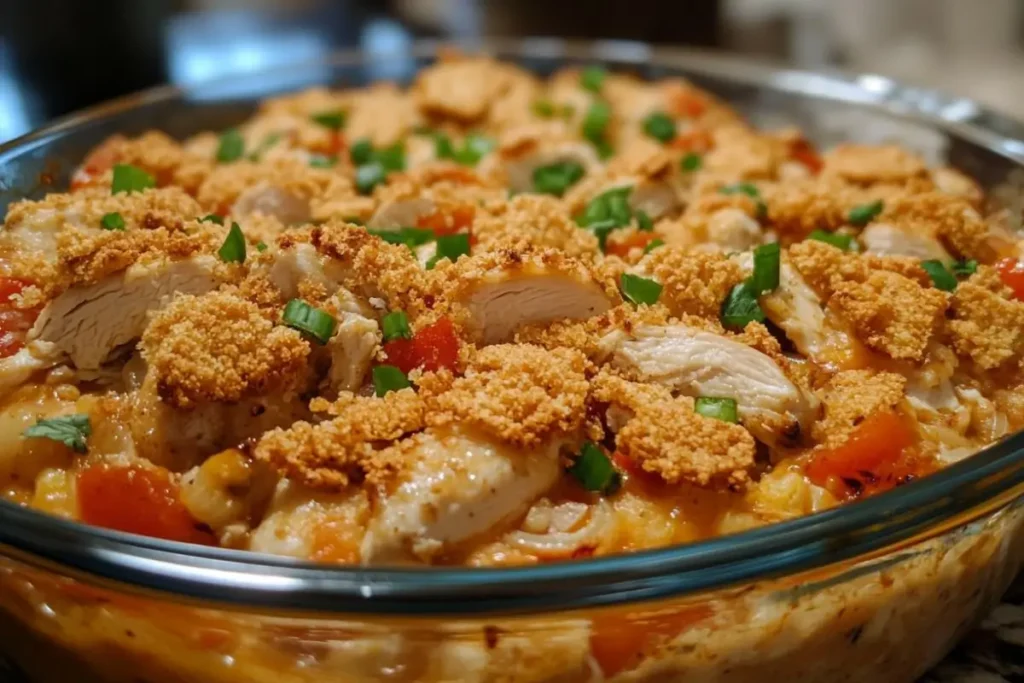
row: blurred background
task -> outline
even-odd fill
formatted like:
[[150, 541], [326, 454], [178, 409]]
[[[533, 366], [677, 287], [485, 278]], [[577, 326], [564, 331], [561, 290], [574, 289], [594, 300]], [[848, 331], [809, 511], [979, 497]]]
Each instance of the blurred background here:
[[853, 70], [874, 72], [976, 98], [1019, 119], [1024, 119], [1024, 0], [590, 0], [586, 3], [521, 0], [111, 0], [100, 3], [71, 0], [0, 0], [0, 141], [20, 135], [54, 117], [126, 93], [165, 82], [184, 84], [242, 71], [313, 59], [341, 46], [390, 51], [422, 36], [459, 38], [536, 35], [615, 38], [716, 48], [814, 69], [834, 65]]

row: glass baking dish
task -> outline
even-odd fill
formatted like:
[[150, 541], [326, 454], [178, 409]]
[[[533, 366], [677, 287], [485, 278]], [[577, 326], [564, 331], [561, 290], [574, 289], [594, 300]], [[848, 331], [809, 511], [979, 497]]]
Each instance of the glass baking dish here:
[[[0, 673], [5, 681], [241, 682], [440, 681], [912, 681], [937, 661], [1000, 596], [1023, 563], [1024, 435], [1018, 434], [933, 476], [853, 505], [711, 541], [627, 555], [517, 569], [364, 569], [316, 565], [249, 553], [184, 545], [83, 526], [0, 502]], [[569, 43], [555, 39], [530, 39], [473, 46], [542, 73], [573, 63], [600, 63], [651, 78], [681, 74], [726, 98], [759, 126], [798, 125], [816, 143], [897, 141], [935, 162], [946, 162], [979, 179], [994, 199], [1019, 217], [1024, 180], [1024, 129], [966, 100], [901, 86], [881, 77], [803, 73], [698, 53], [621, 42]], [[89, 148], [110, 134], [160, 128], [177, 137], [234, 124], [262, 97], [313, 84], [357, 84], [384, 77], [405, 81], [431, 59], [438, 45], [421, 42], [406, 52], [383, 55], [340, 54], [329, 60], [183, 89], [161, 88], [95, 108], [0, 147], [0, 205], [67, 187], [71, 170]]]

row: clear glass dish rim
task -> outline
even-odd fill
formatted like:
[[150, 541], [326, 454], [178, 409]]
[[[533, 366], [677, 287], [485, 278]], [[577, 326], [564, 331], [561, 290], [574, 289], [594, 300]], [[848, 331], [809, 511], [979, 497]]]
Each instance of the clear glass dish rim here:
[[[862, 558], [990, 513], [1014, 501], [1024, 490], [1024, 435], [1022, 431], [940, 472], [866, 501], [740, 533], [695, 543], [614, 556], [508, 569], [446, 568], [369, 568], [328, 566], [242, 551], [188, 545], [90, 527], [0, 501], [0, 551], [29, 564], [80, 578], [238, 609], [397, 616], [528, 614], [647, 601], [727, 588]], [[627, 41], [571, 41], [555, 38], [477, 40], [460, 46], [510, 59], [539, 58], [572, 62], [588, 60], [626, 66], [675, 68], [798, 95], [860, 106], [953, 132], [1024, 167], [1024, 126], [971, 101], [926, 89], [904, 86], [880, 76], [800, 71], [707, 52]], [[51, 138], [142, 105], [180, 100], [215, 83], [184, 87], [160, 86], [70, 115], [0, 146], [0, 163], [44, 144]], [[377, 59], [432, 57], [438, 47], [454, 43], [423, 40], [396, 54], [373, 55], [357, 50], [341, 51], [324, 60], [233, 76], [223, 80], [256, 79], [295, 68], [357, 66]]]

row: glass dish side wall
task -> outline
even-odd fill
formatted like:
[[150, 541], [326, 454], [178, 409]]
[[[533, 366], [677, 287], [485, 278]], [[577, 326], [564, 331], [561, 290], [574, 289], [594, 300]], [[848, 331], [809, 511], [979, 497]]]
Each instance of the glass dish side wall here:
[[31, 682], [145, 683], [318, 683], [350, 681], [430, 682], [437, 681], [705, 681], [743, 683], [768, 680], [909, 683], [938, 661], [1001, 595], [1020, 567], [1024, 552], [1024, 505], [1016, 504], [933, 538], [864, 563], [842, 566], [687, 599], [548, 616], [477, 619], [402, 619], [269, 615], [198, 607], [163, 596], [147, 596], [89, 585], [59, 574], [33, 569], [11, 557], [0, 561], [0, 649], [9, 666]]

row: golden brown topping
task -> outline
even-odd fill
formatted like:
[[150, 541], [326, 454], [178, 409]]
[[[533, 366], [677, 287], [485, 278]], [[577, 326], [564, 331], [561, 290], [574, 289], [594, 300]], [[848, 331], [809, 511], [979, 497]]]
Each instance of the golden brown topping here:
[[902, 376], [889, 372], [875, 372], [868, 370], [847, 370], [834, 375], [819, 394], [824, 406], [822, 419], [814, 425], [812, 435], [815, 440], [826, 447], [834, 447], [844, 442], [855, 427], [866, 417], [880, 410], [894, 407], [903, 400], [906, 381]]
[[424, 424], [423, 402], [411, 388], [387, 393], [383, 398], [358, 397], [345, 393], [328, 408], [336, 418], [314, 425], [301, 421], [286, 429], [275, 429], [263, 435], [254, 451], [254, 458], [268, 463], [284, 476], [318, 488], [339, 489], [367, 481], [374, 484], [381, 483], [400, 469], [401, 464], [394, 456], [395, 449], [382, 450], [381, 446], [422, 428]]
[[[244, 193], [251, 199], [240, 213], [283, 213], [296, 214], [288, 222], [304, 222], [311, 218], [310, 202], [315, 198], [321, 202], [349, 199], [357, 196], [353, 183], [330, 170], [315, 168], [298, 159], [280, 158], [261, 162], [241, 161], [217, 166], [198, 189], [197, 199], [207, 210], [225, 215], [237, 210], [236, 202]], [[266, 195], [270, 189], [278, 191], [279, 195]], [[258, 195], [260, 191], [270, 198], [264, 199]], [[283, 200], [282, 196], [288, 197], [291, 201]]]
[[413, 98], [405, 94], [393, 83], [379, 83], [353, 94], [345, 130], [346, 138], [355, 141], [366, 138], [376, 147], [386, 147], [398, 142], [414, 128], [421, 120]]
[[305, 374], [309, 346], [297, 331], [273, 323], [264, 316], [256, 305], [232, 293], [221, 291], [201, 296], [177, 295], [171, 304], [154, 316], [143, 337], [143, 354], [156, 378], [158, 392], [164, 402], [185, 410], [203, 402], [236, 402], [244, 398], [293, 388]]
[[744, 125], [729, 125], [721, 127], [714, 131], [714, 148], [704, 158], [704, 168], [709, 174], [724, 181], [771, 179], [775, 176], [778, 166], [788, 155], [788, 145], [774, 136], [756, 133]]
[[[136, 138], [129, 139], [119, 135], [112, 136], [91, 153], [92, 158], [110, 159], [113, 163], [128, 164], [138, 167], [153, 175], [160, 186], [174, 184], [193, 194], [202, 180], [211, 171], [211, 165], [206, 161], [186, 151], [179, 143], [160, 131], [149, 131]], [[91, 182], [99, 186], [109, 187], [110, 171], [105, 170]]]
[[628, 303], [616, 307], [603, 314], [584, 321], [557, 321], [549, 325], [528, 326], [520, 329], [515, 338], [517, 343], [527, 343], [536, 344], [550, 349], [559, 348], [569, 348], [583, 352], [591, 361], [602, 362], [611, 351], [605, 341], [605, 337], [618, 329], [628, 333], [634, 327], [641, 324], [662, 325], [667, 324], [671, 317], [665, 307], [660, 304], [638, 308]]
[[669, 483], [687, 482], [704, 487], [740, 487], [749, 483], [749, 470], [754, 466], [755, 444], [753, 437], [742, 426], [703, 416], [694, 411], [694, 400], [688, 397], [673, 397], [668, 389], [660, 386], [632, 382], [604, 372], [594, 379], [593, 396], [597, 400], [626, 410], [631, 415], [616, 433], [616, 450], [639, 464], [644, 471], [656, 474]]
[[463, 377], [453, 379], [446, 371], [424, 375], [418, 384], [427, 407], [427, 421], [430, 426], [457, 424], [475, 425], [517, 447], [529, 448], [539, 446], [552, 437], [571, 433], [579, 429], [585, 416], [585, 403], [588, 386], [585, 376], [586, 360], [582, 354], [566, 349], [546, 350], [537, 346], [521, 344], [490, 345], [473, 355]]
[[565, 207], [558, 199], [546, 195], [522, 194], [497, 207], [494, 214], [479, 214], [473, 224], [473, 233], [478, 241], [475, 248], [479, 250], [493, 250], [522, 243], [538, 248], [549, 247], [559, 249], [568, 256], [590, 258], [599, 252], [598, 241], [592, 232], [582, 229], [573, 221]]
[[927, 192], [896, 197], [886, 202], [882, 220], [910, 233], [939, 239], [954, 254], [964, 258], [972, 258], [984, 263], [991, 263], [1003, 256], [1016, 255], [1015, 246], [1010, 236], [988, 224], [981, 218], [968, 200], [941, 192]]
[[738, 264], [722, 255], [713, 253], [688, 253], [680, 247], [666, 246], [655, 250], [642, 262], [641, 267], [645, 273], [663, 285], [663, 290], [659, 301], [665, 305], [673, 315], [689, 315], [717, 319], [723, 301], [731, 289], [743, 279], [743, 274]]
[[823, 177], [835, 177], [855, 184], [866, 185], [878, 183], [902, 183], [913, 179], [927, 178], [927, 169], [922, 159], [900, 146], [894, 145], [871, 146], [843, 143], [824, 155]]
[[484, 117], [492, 103], [509, 85], [505, 67], [489, 59], [475, 58], [439, 62], [421, 72], [414, 86], [414, 91], [424, 112], [432, 116], [449, 117], [463, 123], [471, 123]]
[[953, 318], [947, 322], [953, 346], [959, 355], [970, 357], [982, 370], [992, 370], [1024, 352], [1024, 303], [1015, 299], [1011, 291], [1004, 286], [995, 270], [983, 267], [967, 281], [960, 284], [953, 295], [951, 303]]

